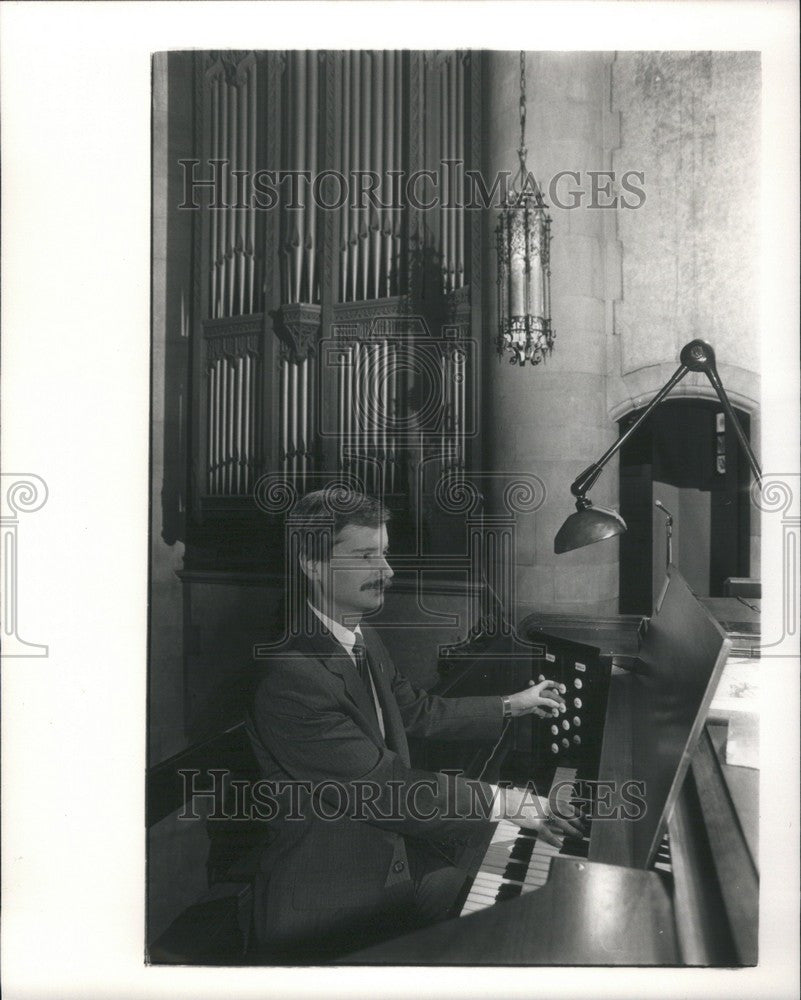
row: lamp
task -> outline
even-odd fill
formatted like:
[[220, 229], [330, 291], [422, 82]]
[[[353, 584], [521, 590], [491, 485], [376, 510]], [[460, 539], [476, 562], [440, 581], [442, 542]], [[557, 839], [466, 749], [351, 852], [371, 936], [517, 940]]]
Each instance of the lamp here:
[[551, 220], [538, 183], [527, 169], [525, 140], [526, 104], [525, 52], [520, 52], [520, 121], [519, 170], [504, 201], [496, 230], [497, 245], [498, 325], [497, 351], [501, 357], [508, 351], [510, 364], [525, 365], [527, 361], [536, 366], [552, 351], [554, 337], [550, 317], [550, 284], [549, 253]]
[[685, 345], [680, 354], [680, 366], [632, 425], [604, 454], [599, 460], [580, 473], [571, 486], [571, 491], [576, 499], [576, 512], [568, 517], [556, 535], [554, 542], [554, 552], [561, 553], [623, 533], [627, 530], [625, 522], [618, 512], [593, 505], [586, 495], [597, 480], [604, 467], [613, 456], [636, 431], [651, 412], [690, 371], [704, 373], [714, 388], [742, 446], [757, 482], [761, 482], [761, 471], [753, 452], [736, 416], [717, 372], [713, 347], [697, 338]]

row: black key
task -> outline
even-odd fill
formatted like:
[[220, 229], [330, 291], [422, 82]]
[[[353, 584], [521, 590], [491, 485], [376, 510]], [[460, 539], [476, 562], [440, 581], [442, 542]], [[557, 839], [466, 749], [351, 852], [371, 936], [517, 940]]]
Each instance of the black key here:
[[528, 865], [525, 863], [515, 862], [511, 862], [506, 866], [502, 878], [512, 879], [518, 881], [522, 881], [525, 877], [528, 870]]
[[510, 899], [515, 898], [521, 894], [521, 886], [517, 885], [506, 885], [500, 887], [496, 896], [496, 901], [499, 902]]
[[510, 852], [510, 860], [517, 860], [527, 862], [530, 860], [536, 841], [527, 839], [522, 841], [517, 840]]
[[587, 857], [589, 846], [589, 838], [574, 838], [565, 836], [562, 847], [559, 852], [560, 854], [569, 855], [577, 857]]

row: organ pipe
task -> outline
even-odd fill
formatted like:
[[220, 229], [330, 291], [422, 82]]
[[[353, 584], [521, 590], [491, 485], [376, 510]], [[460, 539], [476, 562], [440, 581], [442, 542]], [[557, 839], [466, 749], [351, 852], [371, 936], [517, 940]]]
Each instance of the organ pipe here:
[[457, 169], [456, 184], [456, 198], [457, 206], [454, 210], [456, 217], [456, 287], [463, 287], [465, 282], [464, 267], [464, 164], [466, 160], [464, 116], [464, 90], [465, 86], [463, 57], [458, 52], [454, 56], [456, 71], [456, 158], [463, 162]]
[[[372, 57], [372, 88], [371, 92], [372, 108], [371, 122], [372, 130], [372, 156], [371, 169], [377, 173], [379, 178], [378, 201], [381, 205], [384, 200], [383, 193], [386, 186], [384, 169], [383, 124], [384, 101], [383, 96], [383, 53], [375, 53]], [[371, 283], [372, 298], [381, 298], [381, 250], [384, 208], [371, 208], [372, 216], [370, 232], [370, 251], [372, 268]]]
[[[448, 82], [449, 86], [448, 101], [448, 140], [449, 160], [456, 160], [461, 152], [456, 146], [459, 129], [459, 124], [456, 119], [456, 65], [459, 61], [457, 56], [453, 55], [448, 61]], [[448, 243], [450, 247], [450, 258], [448, 262], [448, 291], [453, 291], [456, 285], [456, 207], [448, 208]], [[450, 198], [448, 204], [453, 205], [456, 200], [454, 172], [458, 172], [458, 168], [452, 167], [448, 174], [448, 191]]]
[[[262, 308], [261, 290], [258, 283], [258, 273], [261, 256], [257, 236], [257, 211], [250, 192], [250, 180], [258, 168], [257, 157], [258, 114], [257, 101], [257, 66], [252, 58], [239, 64], [234, 79], [228, 76], [218, 67], [209, 79], [208, 114], [209, 157], [220, 162], [218, 169], [222, 172], [223, 192], [222, 204], [210, 210], [209, 255], [209, 317], [216, 319], [251, 313]], [[238, 179], [235, 172], [242, 172], [245, 179]]]
[[[397, 52], [395, 57], [394, 95], [395, 99], [394, 124], [395, 131], [394, 142], [394, 169], [399, 171], [403, 169], [402, 152], [403, 72], [402, 74], [403, 63], [401, 53]], [[397, 207], [393, 209], [393, 267], [395, 274], [395, 282], [394, 293], [399, 294], [401, 289], [399, 284], [400, 272], [402, 220], [402, 211], [399, 198]]]
[[[256, 72], [255, 65], [248, 66], [247, 83], [249, 121], [248, 130], [249, 149], [248, 168], [252, 178], [257, 170], [256, 149], [256, 125], [257, 117], [256, 98]], [[256, 293], [256, 207], [252, 197], [248, 209], [247, 245], [249, 286], [248, 307], [248, 312], [253, 313], [256, 308], [255, 301]]]
[[[316, 175], [318, 163], [318, 61], [316, 52], [310, 52], [307, 56], [309, 87], [307, 98], [306, 121], [307, 144], [304, 168], [310, 170], [312, 178]], [[311, 302], [319, 301], [316, 292], [316, 228], [317, 206], [314, 198], [310, 195], [306, 198], [305, 214], [305, 244], [307, 291], [306, 301]]]
[[[370, 52], [361, 52], [361, 92], [360, 169], [365, 170], [369, 169], [370, 148], [371, 102], [370, 71]], [[360, 259], [359, 277], [360, 285], [360, 296], [363, 300], [368, 298], [368, 277], [369, 259], [367, 251], [367, 242], [369, 231], [369, 207], [360, 205], [359, 209], [360, 219], [359, 225]]]
[[[351, 60], [351, 99], [350, 118], [351, 124], [350, 133], [351, 141], [350, 160], [351, 172], [350, 179], [354, 178], [360, 166], [360, 147], [359, 143], [361, 99], [360, 53], [353, 53]], [[351, 256], [350, 289], [349, 300], [354, 301], [358, 298], [357, 277], [359, 270], [359, 230], [360, 218], [356, 198], [350, 198], [349, 204]]]
[[[343, 55], [340, 71], [341, 85], [341, 105], [344, 110], [342, 115], [339, 169], [342, 175], [349, 180], [351, 176], [350, 158], [351, 106], [351, 54], [348, 50]], [[349, 197], [342, 207], [340, 216], [341, 222], [340, 288], [340, 298], [343, 302], [348, 301], [348, 281], [350, 270], [351, 240]]]
[[[218, 228], [218, 214], [217, 210], [211, 210], [211, 250], [210, 254], [211, 264], [211, 314], [214, 318], [218, 318], [220, 314], [220, 301], [218, 297], [218, 291], [220, 264], [220, 246]], [[219, 98], [220, 82], [218, 77], [213, 77], [211, 84], [211, 155], [213, 159], [219, 158]]]
[[[384, 53], [383, 123], [384, 159], [388, 171], [395, 170], [394, 117], [395, 55], [393, 51]], [[387, 296], [392, 294], [392, 221], [393, 208], [384, 209], [381, 232], [381, 244], [384, 269], [382, 275], [382, 295]], [[391, 176], [385, 178], [389, 182], [387, 194], [381, 201], [393, 203], [394, 195]]]
[[[448, 271], [449, 251], [448, 236], [449, 236], [447, 215], [448, 211], [444, 206], [448, 204], [448, 183], [447, 174], [443, 168], [443, 176], [441, 188], [442, 199], [440, 213], [440, 234], [442, 269], [442, 287], [445, 294], [448, 290]], [[440, 67], [440, 99], [439, 103], [440, 109], [440, 165], [447, 158], [448, 154], [447, 138], [448, 134], [447, 67], [447, 63], [443, 63]]]

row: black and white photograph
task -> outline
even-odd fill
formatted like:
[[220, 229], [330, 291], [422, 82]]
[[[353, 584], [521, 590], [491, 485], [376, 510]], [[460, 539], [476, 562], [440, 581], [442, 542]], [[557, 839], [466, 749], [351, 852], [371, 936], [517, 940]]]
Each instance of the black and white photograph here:
[[148, 952], [151, 963], [754, 965], [758, 959], [758, 654], [760, 641], [759, 372], [753, 232], [759, 151], [760, 56], [753, 52], [587, 52], [301, 49], [159, 53], [154, 56], [153, 403], [148, 811]]
[[[163, 5], [171, 30], [147, 29], [120, 52], [137, 68], [137, 88], [115, 87], [110, 44], [93, 72], [84, 38], [79, 79], [93, 78], [115, 120], [101, 182], [107, 213], [57, 237], [74, 277], [75, 303], [28, 284], [39, 326], [47, 308], [68, 314], [58, 353], [21, 362], [22, 312], [13, 244], [4, 240], [4, 431], [43, 363], [43, 386], [64, 379], [63, 398], [42, 392], [48, 447], [27, 431], [3, 461], [3, 626], [4, 748], [4, 957], [20, 999], [76, 977], [58, 996], [264, 996], [306, 989], [381, 996], [563, 993], [566, 974], [585, 995], [674, 996], [743, 995], [792, 997], [798, 980], [773, 937], [797, 925], [799, 540], [797, 278], [797, 136], [797, 80], [785, 98], [786, 136], [776, 132], [777, 56], [759, 34], [709, 37], [715, 4], [673, 4], [640, 5], [684, 17], [685, 34], [625, 34], [624, 8], [640, 26], [639, 4], [449, 4], [97, 5], [103, 32]], [[21, 835], [35, 819], [34, 790], [11, 783], [42, 730], [28, 775], [72, 766], [78, 798], [58, 792], [51, 849]], [[33, 540], [37, 524], [64, 539], [62, 583], [44, 590], [70, 622], [69, 643], [32, 611], [46, 562]], [[117, 987], [111, 946], [80, 988], [89, 925], [124, 937], [137, 978]], [[82, 215], [72, 197], [100, 205], [90, 151], [105, 140], [86, 140], [85, 186], [59, 185], [55, 211]], [[122, 150], [136, 149], [135, 244], [113, 234], [127, 212]], [[4, 221], [22, 169], [8, 138], [29, 136], [13, 113], [4, 140]], [[45, 133], [26, 125], [53, 157], [65, 133], [99, 128], [86, 109]], [[50, 916], [49, 869], [68, 880], [65, 938]], [[4, 114], [21, 95], [24, 58], [7, 47]], [[254, 32], [216, 30], [206, 15], [253, 13]], [[347, 32], [369, 8], [381, 8], [398, 28]], [[766, 26], [797, 24], [797, 10], [778, 2], [762, 12]], [[568, 26], [603, 6], [621, 30]], [[13, 31], [31, 41], [18, 5], [5, 5]], [[47, 962], [35, 972], [33, 936], [39, 920]], [[786, 212], [770, 239], [780, 184], [787, 183]], [[270, 38], [271, 8], [296, 19]], [[537, 18], [554, 15], [564, 27], [544, 38]], [[179, 8], [198, 14], [197, 31], [182, 30]], [[137, 309], [112, 291], [129, 277]], [[62, 25], [73, 11], [89, 24], [87, 5], [62, 5]], [[39, 108], [56, 79], [31, 85]], [[84, 317], [90, 326], [85, 357], [76, 349]], [[70, 737], [42, 752], [67, 721]]]

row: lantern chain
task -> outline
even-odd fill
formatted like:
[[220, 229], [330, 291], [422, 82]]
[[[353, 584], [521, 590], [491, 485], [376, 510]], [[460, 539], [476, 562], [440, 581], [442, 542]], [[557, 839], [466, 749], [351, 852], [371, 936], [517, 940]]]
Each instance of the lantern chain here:
[[527, 150], [525, 144], [526, 114], [526, 56], [525, 51], [520, 51], [520, 93], [519, 104], [520, 130], [520, 139], [519, 154], [521, 166], [521, 170], [524, 176], [526, 171], [526, 158]]

